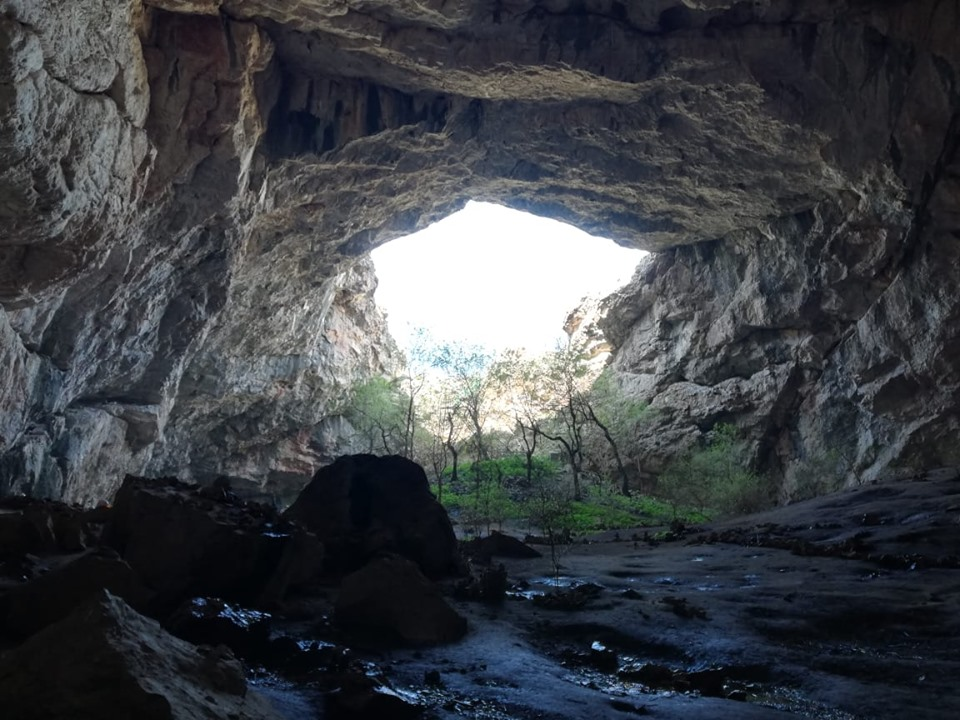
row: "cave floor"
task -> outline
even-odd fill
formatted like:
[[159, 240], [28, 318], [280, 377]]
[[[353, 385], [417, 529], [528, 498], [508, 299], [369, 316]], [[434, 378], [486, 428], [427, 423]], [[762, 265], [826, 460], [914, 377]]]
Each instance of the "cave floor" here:
[[[549, 609], [533, 598], [556, 589], [548, 547], [542, 560], [503, 560], [514, 589], [503, 606], [451, 601], [469, 619], [470, 633], [457, 644], [418, 650], [367, 651], [361, 655], [377, 666], [397, 692], [442, 718], [624, 718], [642, 716], [665, 718], [817, 718], [960, 718], [960, 568], [960, 481], [948, 477], [866, 487], [689, 532], [678, 540], [656, 543], [627, 531], [597, 535], [590, 542], [563, 549], [560, 590], [588, 583], [600, 586], [580, 588], [589, 600], [578, 610]], [[310, 698], [291, 689], [266, 688], [292, 719], [302, 717]]]

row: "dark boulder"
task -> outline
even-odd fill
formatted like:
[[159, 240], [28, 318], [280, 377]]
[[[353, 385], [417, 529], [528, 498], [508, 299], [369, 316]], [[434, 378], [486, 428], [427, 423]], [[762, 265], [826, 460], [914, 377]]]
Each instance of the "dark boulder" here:
[[352, 455], [342, 457], [330, 465], [320, 469], [292, 506], [283, 514], [286, 519], [295, 521], [315, 533], [327, 548], [326, 570], [340, 575], [362, 568], [372, 558], [384, 551], [398, 554], [413, 560], [427, 576], [436, 577], [462, 572], [462, 566], [453, 529], [446, 511], [431, 493], [424, 470], [418, 464], [399, 456]]
[[103, 592], [63, 620], [34, 635], [22, 645], [0, 657], [0, 704], [4, 716], [21, 720], [101, 720], [105, 718], [135, 718], [143, 720], [279, 720], [267, 701], [247, 687], [241, 665], [226, 648], [197, 648], [166, 633], [155, 621], [145, 618], [108, 592]]
[[271, 614], [234, 605], [217, 598], [206, 598], [196, 597], [184, 602], [164, 623], [164, 628], [175, 636], [197, 645], [228, 646], [239, 658], [260, 662], [269, 652]]
[[463, 544], [464, 553], [471, 557], [480, 561], [487, 562], [494, 557], [501, 557], [517, 559], [529, 559], [542, 557], [541, 553], [518, 539], [506, 534], [493, 530], [487, 537], [473, 539]]
[[365, 640], [379, 644], [432, 645], [458, 640], [466, 633], [467, 621], [448, 605], [441, 595], [437, 586], [425, 577], [414, 563], [400, 556], [384, 556], [373, 561], [360, 570], [344, 578], [335, 608], [335, 620], [337, 624]]
[[477, 601], [493, 605], [501, 603], [505, 599], [508, 586], [508, 581], [506, 569], [502, 563], [495, 567], [491, 566], [483, 568], [477, 573], [473, 572], [467, 577], [457, 582], [454, 591], [455, 596], [459, 599]]
[[423, 716], [423, 708], [406, 700], [387, 686], [379, 684], [374, 680], [361, 673], [342, 674], [338, 679], [340, 687], [327, 695], [325, 704], [326, 716], [329, 720], [411, 720]]
[[87, 553], [69, 561], [29, 582], [12, 588], [0, 600], [0, 614], [4, 635], [15, 640], [22, 640], [43, 628], [68, 616], [77, 606], [98, 595], [105, 589], [137, 608], [146, 608], [151, 595], [127, 563], [117, 557], [114, 552], [97, 552]]
[[96, 522], [102, 515], [102, 510], [85, 510], [58, 502], [22, 497], [0, 498], [0, 560], [27, 554], [67, 553], [78, 552], [95, 543], [98, 528]]
[[104, 532], [104, 541], [116, 549], [151, 589], [157, 593], [157, 612], [169, 612], [186, 599], [197, 596], [214, 596], [250, 604], [269, 604], [279, 601], [289, 587], [305, 583], [320, 572], [324, 550], [315, 536], [280, 519], [274, 510], [265, 506], [244, 503], [230, 494], [211, 495], [208, 491], [170, 479], [160, 480], [127, 477], [117, 494], [111, 520]]

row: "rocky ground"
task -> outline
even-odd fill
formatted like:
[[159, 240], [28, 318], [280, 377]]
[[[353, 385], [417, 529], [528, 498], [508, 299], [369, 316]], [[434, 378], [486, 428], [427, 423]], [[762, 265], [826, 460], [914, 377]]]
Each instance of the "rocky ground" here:
[[[400, 687], [415, 689], [423, 700], [441, 704], [440, 717], [541, 718], [624, 718], [639, 715], [666, 718], [954, 718], [960, 715], [960, 693], [954, 681], [960, 668], [960, 572], [960, 482], [951, 478], [866, 487], [700, 531], [696, 528], [675, 542], [634, 541], [624, 531], [570, 548], [563, 557], [561, 583], [566, 587], [587, 583], [597, 586], [578, 610], [556, 610], [537, 601], [552, 592], [550, 560], [503, 560], [514, 589], [500, 608], [458, 605], [470, 618], [471, 631], [461, 643], [424, 652], [387, 654], [380, 658]], [[423, 677], [432, 670], [440, 671], [442, 689], [423, 691]]]
[[[558, 576], [547, 546], [530, 543], [543, 557], [496, 557], [521, 554], [513, 543], [473, 546], [472, 579], [442, 572], [434, 584], [424, 576], [451, 534], [431, 519], [433, 541], [425, 544], [409, 522], [393, 526], [384, 519], [387, 505], [357, 501], [373, 475], [363, 460], [327, 477], [326, 492], [370, 513], [346, 509], [355, 524], [323, 544], [339, 547], [340, 559], [322, 558], [312, 534], [283, 518], [235, 519], [247, 511], [233, 501], [173, 485], [149, 499], [180, 493], [166, 509], [202, 506], [241, 535], [298, 537], [265, 572], [257, 562], [235, 562], [236, 573], [212, 576], [194, 553], [194, 572], [143, 571], [132, 533], [117, 541], [119, 521], [109, 515], [150, 504], [128, 488], [127, 509], [100, 510], [105, 543], [95, 544], [84, 534], [98, 518], [67, 522], [54, 512], [43, 524], [62, 547], [23, 555], [18, 566], [8, 552], [0, 607], [7, 650], [0, 657], [0, 701], [23, 717], [96, 717], [89, 694], [44, 711], [25, 712], [43, 701], [30, 689], [57, 683], [60, 665], [47, 667], [44, 657], [72, 656], [57, 637], [75, 637], [73, 644], [122, 668], [123, 685], [101, 678], [102, 695], [137, 704], [128, 676], [165, 697], [168, 710], [148, 717], [353, 718], [711, 718], [953, 718], [960, 715], [960, 693], [954, 684], [960, 665], [960, 478], [951, 473], [864, 487], [710, 527], [609, 532], [562, 548]], [[113, 592], [58, 609], [51, 597], [78, 596], [99, 583]], [[341, 575], [345, 548], [353, 548], [359, 570]], [[210, 597], [235, 597], [237, 572], [244, 577], [243, 602]], [[363, 542], [344, 541], [360, 522], [366, 526]], [[65, 586], [64, 570], [86, 563]], [[7, 506], [0, 529], [18, 512]], [[161, 622], [141, 617], [115, 596]], [[248, 687], [236, 681], [240, 659]], [[223, 542], [212, 530], [206, 546]]]

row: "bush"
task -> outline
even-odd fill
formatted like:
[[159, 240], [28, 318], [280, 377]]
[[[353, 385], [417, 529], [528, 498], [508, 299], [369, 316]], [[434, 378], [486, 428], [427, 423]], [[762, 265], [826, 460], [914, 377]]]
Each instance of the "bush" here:
[[[510, 455], [505, 457], [481, 461], [479, 463], [469, 462], [462, 463], [459, 467], [458, 473], [461, 479], [468, 482], [475, 479], [478, 475], [485, 480], [492, 480], [505, 481], [515, 484], [526, 480], [527, 472], [526, 457], [522, 455]], [[531, 462], [534, 478], [555, 478], [559, 476], [561, 469], [558, 463], [546, 457], [534, 455]], [[444, 469], [444, 476], [449, 477], [453, 469], [449, 467]]]
[[604, 486], [595, 486], [588, 489], [586, 500], [571, 503], [573, 529], [577, 532], [588, 532], [665, 524], [677, 518], [692, 524], [703, 522], [706, 518], [703, 514], [687, 508], [678, 509], [676, 513], [671, 505], [655, 498], [641, 495], [625, 496]]
[[773, 504], [771, 484], [767, 478], [749, 469], [747, 445], [739, 438], [736, 428], [730, 425], [718, 425], [711, 434], [711, 438], [706, 446], [692, 451], [674, 461], [658, 479], [658, 493], [672, 504], [676, 514], [681, 506], [696, 508], [702, 512], [713, 511], [723, 515], [745, 514], [763, 509]]

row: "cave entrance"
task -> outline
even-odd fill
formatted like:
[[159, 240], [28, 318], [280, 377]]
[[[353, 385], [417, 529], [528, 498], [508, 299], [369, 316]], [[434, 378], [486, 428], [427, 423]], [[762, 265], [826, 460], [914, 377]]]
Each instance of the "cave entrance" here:
[[390, 331], [402, 349], [408, 350], [418, 328], [424, 328], [435, 341], [474, 345], [495, 353], [509, 348], [525, 348], [530, 352], [548, 351], [565, 340], [564, 320], [585, 296], [603, 297], [628, 281], [645, 251], [623, 247], [610, 240], [593, 236], [571, 225], [490, 203], [470, 202], [461, 210], [419, 232], [389, 242], [371, 252], [379, 280], [376, 303], [387, 312]]

